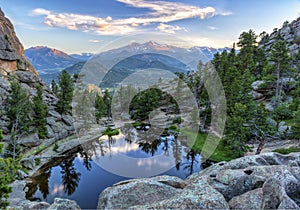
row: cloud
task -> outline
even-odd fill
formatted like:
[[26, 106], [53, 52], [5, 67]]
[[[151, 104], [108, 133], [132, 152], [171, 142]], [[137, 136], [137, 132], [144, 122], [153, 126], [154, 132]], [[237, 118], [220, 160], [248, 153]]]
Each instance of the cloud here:
[[37, 8], [33, 10], [32, 13], [34, 15], [49, 15], [51, 12], [42, 8]]
[[200, 7], [190, 5], [176, 2], [160, 1], [137, 0], [116, 0], [118, 1], [136, 8], [146, 8], [154, 11], [149, 14], [152, 17], [148, 18], [140, 18], [140, 20], [144, 20], [146, 22], [150, 21], [151, 22], [163, 22], [165, 23], [173, 21], [191, 18], [195, 18], [197, 17], [202, 19], [206, 18], [211, 17], [217, 14], [217, 12], [215, 8], [211, 7], [200, 8]]
[[218, 30], [218, 28], [213, 26], [209, 26], [207, 27], [211, 30]]
[[87, 15], [68, 13], [55, 13], [42, 8], [38, 8], [32, 11], [32, 14], [37, 15], [43, 15], [45, 24], [52, 27], [66, 28], [70, 30], [80, 30], [86, 32], [92, 31], [100, 35], [122, 35], [142, 31], [143, 27], [151, 24], [155, 24], [159, 23], [158, 30], [168, 33], [176, 33], [174, 32], [183, 29], [178, 26], [173, 26], [165, 24], [174, 21], [195, 18], [203, 19], [212, 17], [216, 15], [227, 15], [230, 13], [219, 13], [214, 7], [203, 7], [203, 8], [182, 3], [157, 0], [152, 1], [146, 0], [115, 0], [117, 1], [136, 8], [145, 8], [151, 10], [149, 13], [136, 17], [132, 17], [114, 20], [112, 17], [98, 17]]
[[101, 41], [102, 40], [92, 39], [87, 41], [90, 43], [100, 43]]
[[177, 31], [182, 30], [186, 31], [186, 29], [184, 28], [178, 27], [180, 26], [175, 26], [169, 25], [162, 23], [160, 23], [157, 27], [156, 29], [160, 30], [162, 32], [174, 34], [176, 30]]

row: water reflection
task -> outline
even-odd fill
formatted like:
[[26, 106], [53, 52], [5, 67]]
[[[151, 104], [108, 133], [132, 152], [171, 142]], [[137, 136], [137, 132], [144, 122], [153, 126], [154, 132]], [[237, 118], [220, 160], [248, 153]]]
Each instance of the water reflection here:
[[[122, 134], [116, 137], [96, 139], [95, 141], [85, 144], [68, 154], [67, 158], [54, 161], [41, 170], [39, 174], [31, 178], [32, 183], [26, 184], [29, 189], [26, 195], [27, 199], [34, 200], [45, 200], [49, 202], [53, 202], [54, 197], [63, 197], [76, 200], [82, 208], [96, 208], [99, 193], [105, 188], [114, 184], [119, 181], [126, 180], [126, 176], [115, 175], [109, 172], [109, 167], [121, 170], [129, 172], [136, 171], [143, 177], [147, 177], [147, 174], [155, 168], [164, 168], [171, 165], [170, 170], [158, 174], [177, 176], [184, 179], [191, 174], [200, 171], [202, 167], [201, 156], [196, 152], [187, 146], [187, 139], [182, 136], [176, 137], [172, 135], [158, 136], [152, 132], [146, 132], [153, 128], [147, 128], [147, 130], [138, 130], [132, 127], [126, 127], [121, 130]], [[135, 168], [128, 168], [128, 163], [124, 162], [124, 156], [130, 157], [129, 159], [135, 162]], [[102, 169], [96, 162], [101, 161], [109, 166], [108, 168]], [[156, 157], [160, 156], [159, 162]]]
[[40, 201], [43, 199], [36, 197], [33, 196], [36, 191], [39, 190], [44, 200], [46, 199], [48, 194], [49, 194], [49, 184], [48, 184], [50, 176], [51, 176], [51, 169], [47, 169], [42, 173], [35, 177], [33, 177], [32, 182], [27, 185], [28, 187], [28, 191], [26, 195], [26, 198], [30, 200], [39, 201]]
[[63, 161], [60, 166], [61, 167], [62, 181], [64, 188], [64, 190], [68, 195], [72, 195], [75, 191], [78, 186], [78, 184], [80, 180], [81, 173], [78, 172], [77, 173], [73, 163], [75, 157], [72, 157], [68, 159]]
[[161, 142], [160, 141], [156, 139], [157, 140], [150, 141], [150, 142], [148, 141], [140, 142], [137, 144], [140, 149], [144, 152], [148, 154], [151, 154], [151, 156], [154, 156], [155, 152], [156, 153]]

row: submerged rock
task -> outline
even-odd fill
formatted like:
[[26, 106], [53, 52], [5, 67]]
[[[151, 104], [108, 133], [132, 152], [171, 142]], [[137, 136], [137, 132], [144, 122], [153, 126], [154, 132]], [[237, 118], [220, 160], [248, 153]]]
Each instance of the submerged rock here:
[[136, 179], [118, 183], [104, 190], [100, 195], [98, 205], [98, 209], [118, 209], [122, 208], [129, 209], [196, 209], [263, 209], [299, 209], [300, 203], [300, 153], [294, 153], [287, 155], [283, 155], [276, 153], [265, 153], [260, 155], [248, 156], [233, 160], [227, 163], [225, 162], [218, 163], [198, 173], [192, 175], [184, 181], [174, 177], [167, 176], [144, 179]]

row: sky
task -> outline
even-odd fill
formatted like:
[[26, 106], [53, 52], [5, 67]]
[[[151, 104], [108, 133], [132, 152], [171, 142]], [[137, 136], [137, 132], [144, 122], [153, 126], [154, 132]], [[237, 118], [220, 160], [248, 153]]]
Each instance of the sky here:
[[270, 33], [276, 28], [280, 28], [284, 21], [291, 21], [300, 17], [300, 0], [83, 0], [0, 0], [0, 7], [9, 19], [13, 22], [17, 35], [26, 49], [35, 46], [46, 46], [58, 49], [68, 53], [79, 53], [86, 52], [97, 53], [104, 50], [107, 45], [117, 47], [118, 44], [132, 42], [136, 40], [150, 41], [151, 40], [176, 45], [175, 40], [180, 39], [183, 47], [201, 46], [216, 47], [229, 47], [238, 40], [239, 34], [252, 28], [258, 35], [264, 31]]

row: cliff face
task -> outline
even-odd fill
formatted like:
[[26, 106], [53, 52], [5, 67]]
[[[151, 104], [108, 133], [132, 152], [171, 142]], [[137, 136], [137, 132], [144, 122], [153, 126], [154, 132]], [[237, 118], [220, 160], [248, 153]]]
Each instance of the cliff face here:
[[285, 22], [282, 27], [283, 28], [275, 28], [271, 34], [269, 35], [264, 36], [260, 43], [259, 43], [261, 47], [265, 47], [266, 49], [270, 49], [272, 45], [276, 42], [277, 37], [280, 36], [287, 44], [289, 48], [291, 55], [294, 55], [299, 53], [300, 45], [300, 18], [298, 18], [298, 19], [291, 22], [292, 23]]
[[13, 24], [11, 23], [9, 19], [7, 19], [1, 9], [0, 10], [0, 74], [5, 75], [9, 74], [17, 70], [24, 70], [32, 72], [33, 74], [37, 76], [38, 75], [36, 71], [31, 64], [25, 57], [24, 54], [24, 49], [18, 38], [15, 33]]
[[17, 80], [26, 91], [30, 99], [37, 94], [36, 86], [40, 85], [43, 90], [43, 102], [48, 105], [47, 128], [47, 139], [41, 141], [35, 132], [35, 127], [30, 127], [28, 135], [23, 137], [18, 143], [25, 147], [39, 146], [42, 143], [48, 145], [50, 145], [61, 139], [66, 137], [74, 132], [72, 117], [68, 115], [62, 115], [56, 112], [56, 104], [58, 100], [49, 87], [42, 81], [37, 72], [28, 60], [24, 57], [24, 49], [15, 32], [12, 23], [5, 17], [0, 8], [0, 128], [3, 132], [5, 136], [5, 140], [9, 139], [10, 132], [9, 128], [9, 120], [6, 115], [6, 111], [8, 107], [7, 100], [10, 96], [11, 92], [10, 83], [11, 79]]

